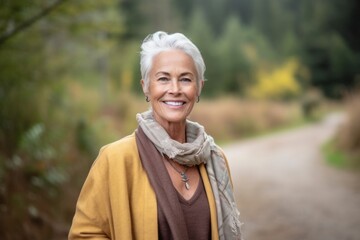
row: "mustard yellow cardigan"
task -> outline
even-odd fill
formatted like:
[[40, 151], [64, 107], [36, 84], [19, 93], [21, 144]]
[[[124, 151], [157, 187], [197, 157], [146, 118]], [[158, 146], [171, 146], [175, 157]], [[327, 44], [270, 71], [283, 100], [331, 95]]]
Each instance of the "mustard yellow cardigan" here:
[[[98, 157], [95, 161], [82, 188], [76, 207], [76, 211], [73, 220], [69, 235], [69, 239], [76, 239], [89, 238], [93, 239], [158, 240], [158, 233], [157, 206], [156, 197], [148, 179], [147, 175], [142, 166], [137, 147], [134, 133], [118, 141], [105, 146], [101, 149]], [[200, 165], [199, 169], [203, 180], [210, 207], [211, 221], [211, 231], [213, 240], [218, 239], [218, 230], [216, 216], [216, 207], [210, 183], [204, 165]]]

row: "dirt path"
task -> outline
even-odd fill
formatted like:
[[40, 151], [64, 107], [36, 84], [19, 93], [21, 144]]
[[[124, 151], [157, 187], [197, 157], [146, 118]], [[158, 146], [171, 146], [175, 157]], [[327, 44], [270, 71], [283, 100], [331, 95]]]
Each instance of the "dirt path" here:
[[242, 142], [223, 147], [228, 157], [234, 183], [236, 195], [242, 218], [244, 235], [246, 240], [360, 240], [360, 174], [353, 172], [336, 169], [326, 165], [320, 151], [321, 145], [335, 132], [336, 128], [342, 121], [342, 116], [333, 114], [320, 123], [283, 133]]

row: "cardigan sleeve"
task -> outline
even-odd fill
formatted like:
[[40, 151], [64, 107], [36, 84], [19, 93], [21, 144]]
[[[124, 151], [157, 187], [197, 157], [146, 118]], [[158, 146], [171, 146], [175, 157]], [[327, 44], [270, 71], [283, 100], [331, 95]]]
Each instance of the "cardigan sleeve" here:
[[107, 173], [107, 169], [104, 165], [106, 162], [102, 148], [98, 157], [91, 168], [82, 188], [77, 202], [76, 209], [69, 235], [69, 239], [81, 239], [85, 238], [94, 239], [110, 239], [110, 233], [109, 224], [107, 221], [107, 213], [110, 211], [108, 202], [109, 192], [109, 185], [106, 177]]
[[157, 212], [157, 206], [156, 197], [141, 163], [136, 144], [135, 135], [133, 134], [107, 145], [102, 148], [98, 157], [91, 168], [79, 196], [73, 221], [69, 234], [69, 239], [81, 239], [85, 238], [94, 239], [113, 239], [154, 240], [158, 239]]

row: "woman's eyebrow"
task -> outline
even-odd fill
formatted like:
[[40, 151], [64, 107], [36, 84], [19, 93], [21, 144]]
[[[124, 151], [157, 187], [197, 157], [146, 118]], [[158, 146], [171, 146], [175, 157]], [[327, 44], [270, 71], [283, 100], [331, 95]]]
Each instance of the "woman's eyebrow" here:
[[162, 71], [155, 73], [155, 76], [162, 75], [170, 76], [170, 74], [169, 73], [164, 71]]
[[193, 76], [195, 75], [191, 72], [185, 72], [179, 75], [182, 76], [189, 75]]
[[[155, 73], [155, 76], [162, 76], [160, 75], [170, 76], [170, 73], [164, 71], [160, 71], [160, 72]], [[183, 72], [185, 73], [181, 73], [180, 76], [181, 77], [189, 75], [193, 77], [194, 75], [195, 77], [194, 73], [190, 72]]]

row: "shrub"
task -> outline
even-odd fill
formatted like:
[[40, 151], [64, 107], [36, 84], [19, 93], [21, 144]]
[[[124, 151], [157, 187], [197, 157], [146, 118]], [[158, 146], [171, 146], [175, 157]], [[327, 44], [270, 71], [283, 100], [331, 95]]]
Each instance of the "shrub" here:
[[285, 126], [291, 125], [301, 119], [301, 113], [300, 108], [297, 104], [274, 102], [256, 101], [244, 100], [236, 98], [223, 98], [225, 99], [211, 100], [205, 100], [195, 107], [190, 118], [205, 126], [207, 132], [214, 137], [216, 141], [226, 141], [238, 139], [257, 134], [260, 132], [270, 131]]
[[289, 59], [281, 66], [271, 71], [261, 69], [258, 71], [257, 78], [258, 82], [256, 84], [249, 88], [248, 93], [249, 96], [256, 99], [288, 99], [296, 97], [300, 94], [301, 89], [297, 80], [296, 75], [298, 71], [301, 67], [300, 63], [295, 59]]
[[337, 147], [346, 153], [350, 161], [357, 161], [356, 165], [360, 165], [360, 91], [358, 91], [348, 96], [346, 103], [347, 118], [345, 122], [341, 127], [336, 139]]

